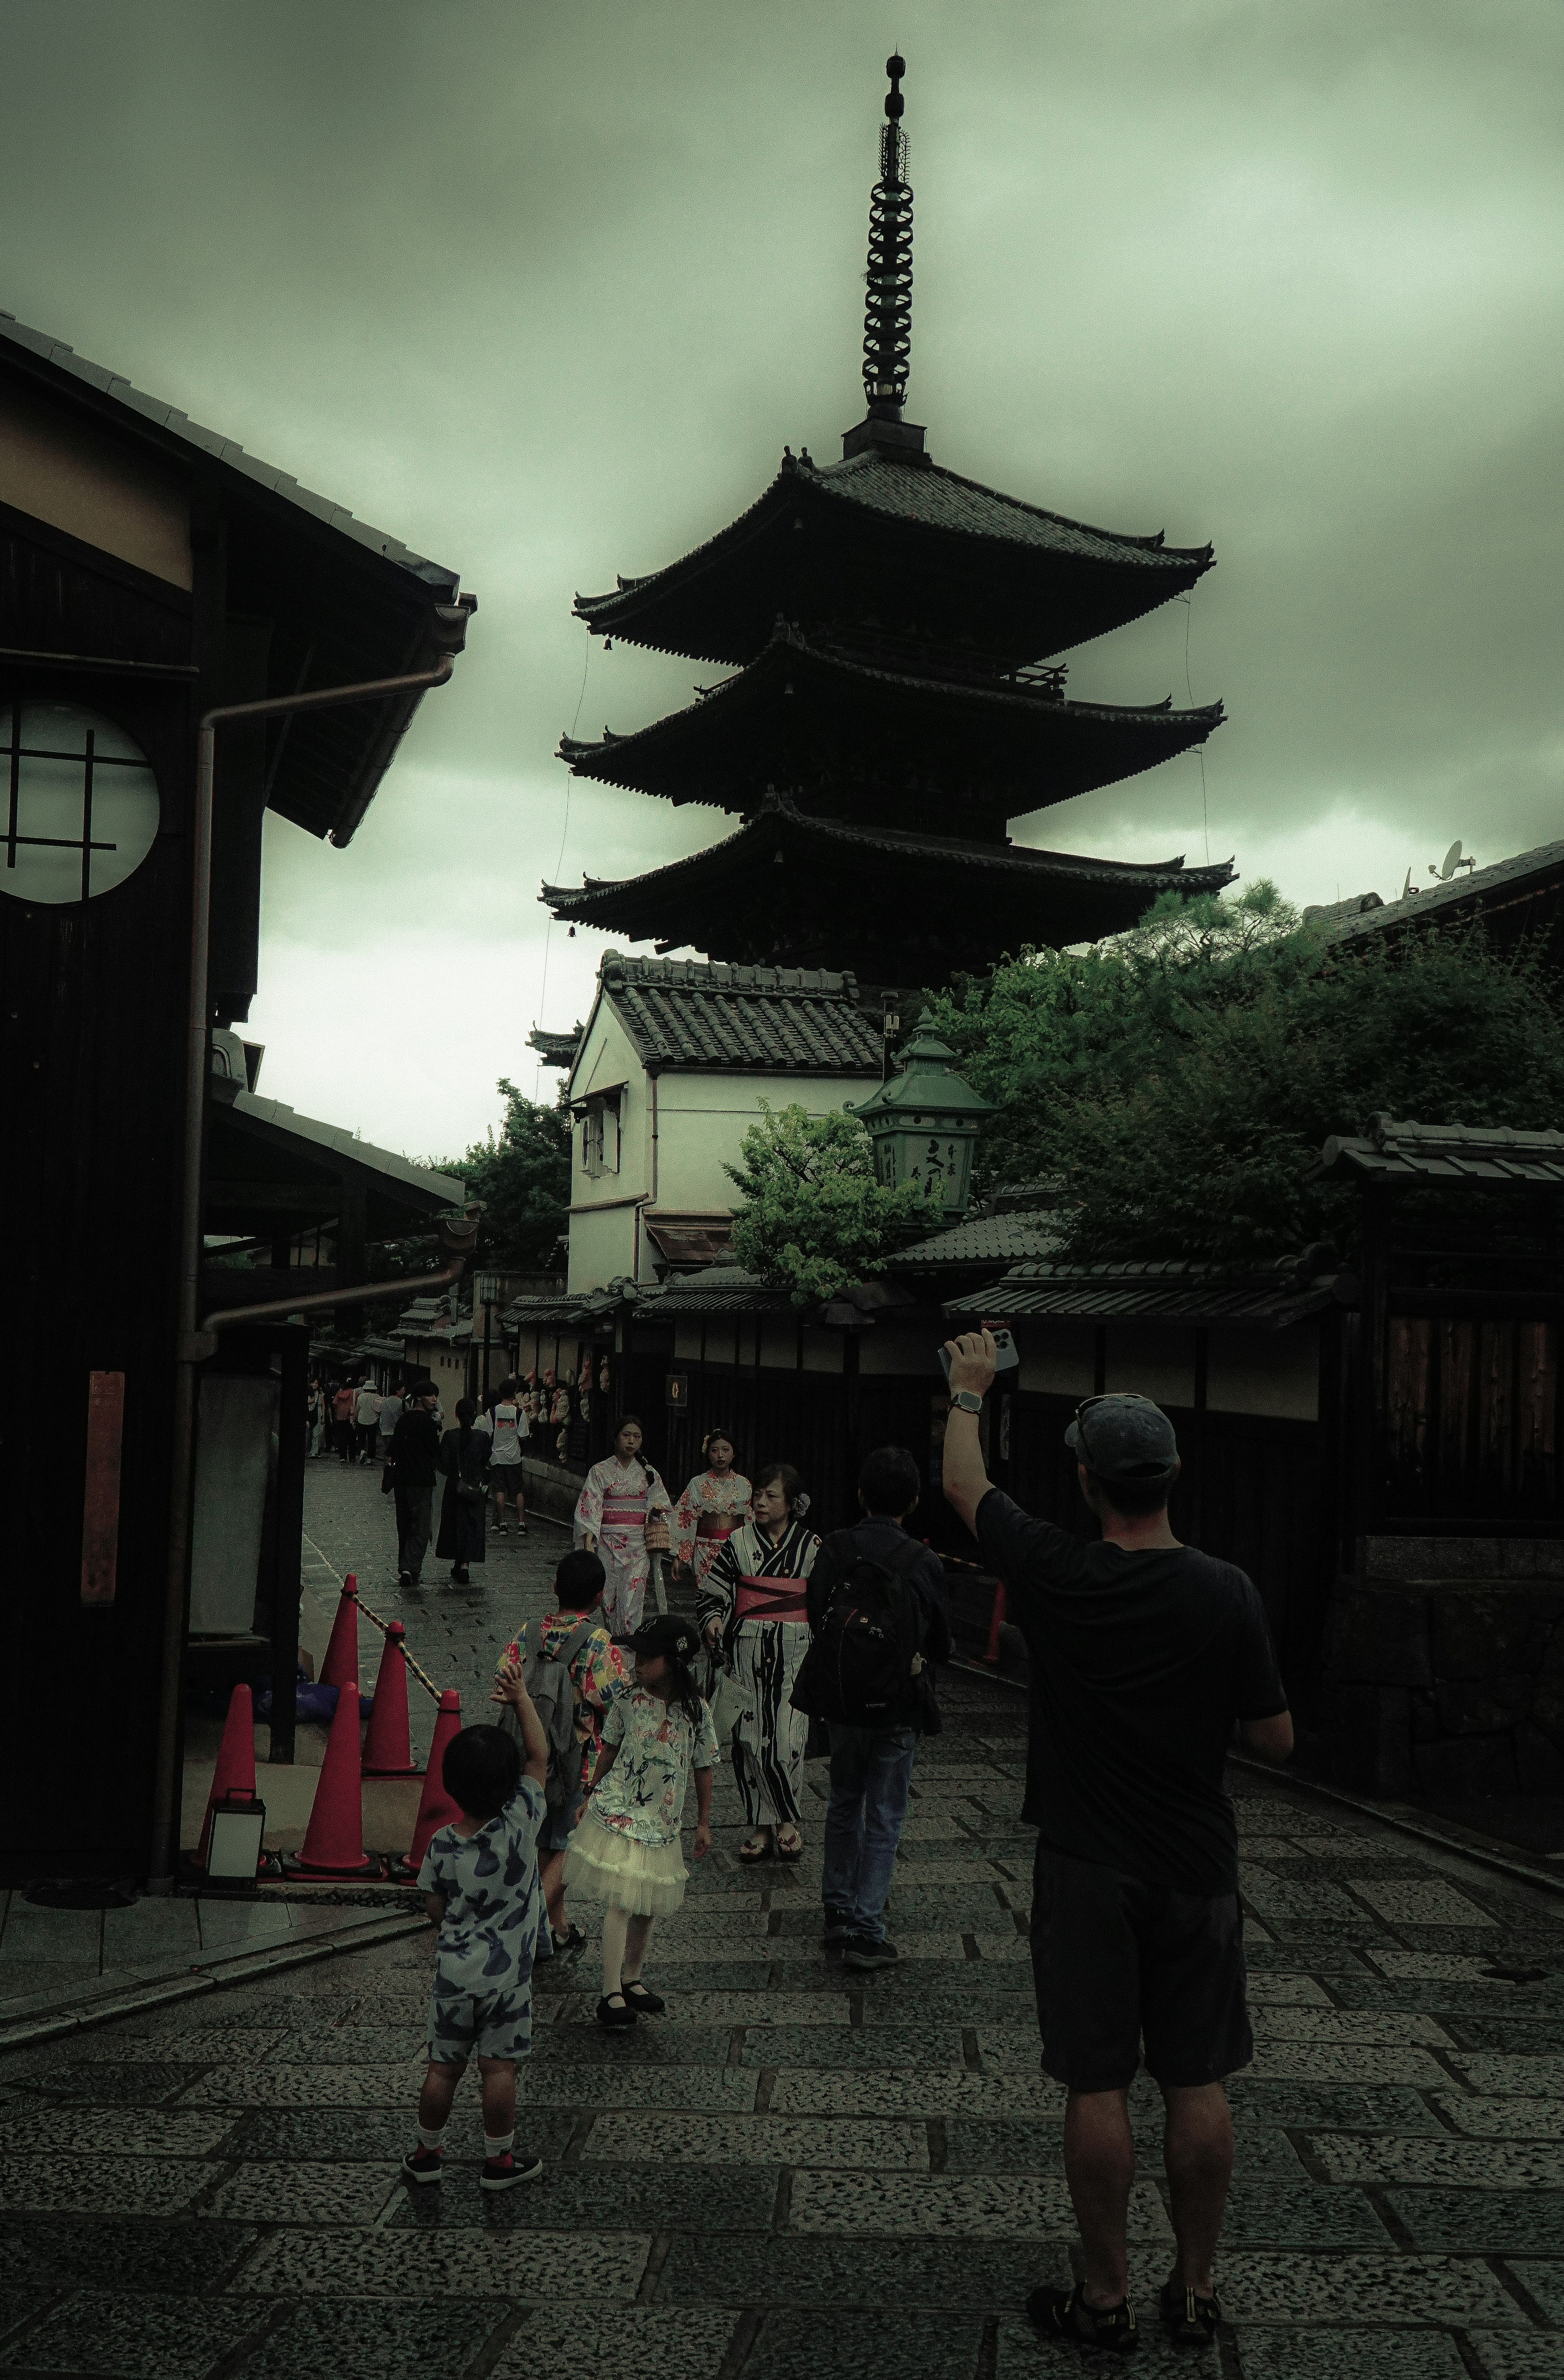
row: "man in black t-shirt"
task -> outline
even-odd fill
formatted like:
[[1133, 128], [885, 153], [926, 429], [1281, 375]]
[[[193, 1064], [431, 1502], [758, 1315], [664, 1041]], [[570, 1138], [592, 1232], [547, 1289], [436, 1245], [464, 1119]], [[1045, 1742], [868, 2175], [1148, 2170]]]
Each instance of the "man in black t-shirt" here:
[[1232, 2131], [1221, 2079], [1252, 2058], [1237, 1884], [1236, 1824], [1222, 1776], [1235, 1721], [1249, 1750], [1279, 1762], [1291, 1755], [1293, 1730], [1262, 1606], [1246, 1573], [1178, 1542], [1168, 1524], [1168, 1497], [1180, 1467], [1174, 1429], [1159, 1407], [1137, 1395], [1088, 1398], [1065, 1433], [1085, 1498], [1102, 1525], [1097, 1543], [1028, 1516], [986, 1477], [977, 1419], [994, 1372], [994, 1341], [987, 1330], [950, 1342], [952, 1407], [943, 1447], [943, 1492], [975, 1534], [1029, 1646], [1031, 1703], [1024, 1820], [1038, 1827], [1031, 1943], [1046, 2069], [1067, 2085], [1065, 2167], [1085, 2250], [1085, 2280], [1073, 2290], [1035, 2290], [1027, 2313], [1044, 2334], [1124, 2351], [1137, 2344], [1128, 2297], [1124, 2228], [1135, 2164], [1126, 2099], [1141, 2052], [1166, 2101], [1165, 2157], [1179, 2254], [1159, 2309], [1170, 2339], [1199, 2346], [1220, 2321], [1211, 2268], [1232, 2167]]

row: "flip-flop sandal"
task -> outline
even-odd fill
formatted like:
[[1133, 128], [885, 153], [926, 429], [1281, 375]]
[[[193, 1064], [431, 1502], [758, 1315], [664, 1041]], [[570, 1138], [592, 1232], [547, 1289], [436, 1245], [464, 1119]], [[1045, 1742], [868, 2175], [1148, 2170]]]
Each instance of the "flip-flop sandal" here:
[[1160, 2292], [1159, 2310], [1164, 2329], [1171, 2344], [1181, 2347], [1200, 2348], [1214, 2342], [1221, 2321], [1219, 2301], [1216, 2294], [1205, 2298], [1170, 2277]]
[[1026, 2313], [1033, 2325], [1043, 2337], [1113, 2352], [1129, 2353], [1139, 2348], [1139, 2338], [1134, 2308], [1126, 2299], [1114, 2308], [1098, 2309], [1086, 2305], [1078, 2286], [1068, 2291], [1044, 2287], [1032, 2291], [1026, 2301]]
[[792, 1843], [785, 1842], [779, 1835], [775, 1842], [775, 1855], [780, 1861], [789, 1864], [795, 1863], [802, 1858], [805, 1847], [801, 1837], [795, 1834]]
[[772, 1855], [772, 1847], [770, 1843], [759, 1844], [752, 1838], [739, 1847], [737, 1857], [742, 1864], [756, 1864]]

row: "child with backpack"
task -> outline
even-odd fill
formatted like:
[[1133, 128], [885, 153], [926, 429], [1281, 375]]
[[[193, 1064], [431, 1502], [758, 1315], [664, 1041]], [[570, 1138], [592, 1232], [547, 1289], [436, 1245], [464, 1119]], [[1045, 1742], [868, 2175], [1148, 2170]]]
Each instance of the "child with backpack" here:
[[793, 1691], [794, 1706], [827, 1723], [831, 1753], [822, 1881], [826, 1945], [841, 1949], [844, 1965], [866, 1971], [894, 1965], [898, 1952], [886, 1937], [884, 1919], [918, 1736], [940, 1730], [927, 1664], [949, 1659], [951, 1646], [943, 1570], [937, 1555], [907, 1535], [906, 1524], [918, 1501], [921, 1473], [908, 1450], [888, 1446], [868, 1455], [858, 1477], [862, 1522], [825, 1538], [809, 1577], [806, 1597], [811, 1643]]
[[580, 1949], [586, 1938], [566, 1918], [564, 1865], [599, 1746], [605, 1714], [615, 1697], [630, 1690], [624, 1657], [612, 1639], [602, 1606], [606, 1570], [598, 1555], [577, 1548], [564, 1556], [555, 1572], [552, 1610], [539, 1622], [529, 1622], [506, 1649], [500, 1675], [524, 1665], [528, 1693], [538, 1711], [549, 1746], [545, 1817], [538, 1837], [541, 1883], [553, 1952]]
[[654, 1919], [681, 1906], [688, 1876], [681, 1853], [680, 1828], [689, 1773], [695, 1773], [698, 1820], [692, 1849], [698, 1860], [711, 1848], [710, 1810], [718, 1746], [710, 1712], [696, 1687], [691, 1666], [699, 1649], [694, 1624], [670, 1613], [645, 1623], [630, 1640], [636, 1661], [635, 1687], [611, 1704], [603, 1723], [601, 1746], [564, 1864], [564, 1885], [605, 1903], [602, 1940], [602, 1995], [596, 2012], [599, 2023], [611, 2030], [633, 2026], [640, 2015], [660, 2015], [666, 2003], [640, 1981]]
[[477, 1725], [461, 1730], [445, 1747], [442, 1782], [462, 1815], [430, 1837], [418, 1877], [428, 1912], [440, 1928], [428, 2025], [428, 2068], [418, 2104], [418, 2143], [403, 2160], [403, 2171], [411, 2182], [432, 2185], [443, 2178], [443, 2136], [457, 2083], [474, 2053], [479, 2064], [485, 2153], [479, 2188], [500, 2192], [541, 2173], [541, 2158], [514, 2153], [516, 2060], [530, 2054], [533, 1958], [540, 1923], [535, 1836], [542, 1812], [548, 1746], [522, 1676], [503, 1677], [493, 1696], [515, 1719], [522, 1746], [502, 1727]]

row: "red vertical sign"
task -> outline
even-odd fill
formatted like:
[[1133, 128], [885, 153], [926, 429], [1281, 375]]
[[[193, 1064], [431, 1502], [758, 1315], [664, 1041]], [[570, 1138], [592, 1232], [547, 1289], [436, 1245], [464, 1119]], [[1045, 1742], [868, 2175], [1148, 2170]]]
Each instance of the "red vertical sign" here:
[[122, 1372], [90, 1373], [80, 1598], [88, 1607], [113, 1604], [115, 1593], [125, 1378]]

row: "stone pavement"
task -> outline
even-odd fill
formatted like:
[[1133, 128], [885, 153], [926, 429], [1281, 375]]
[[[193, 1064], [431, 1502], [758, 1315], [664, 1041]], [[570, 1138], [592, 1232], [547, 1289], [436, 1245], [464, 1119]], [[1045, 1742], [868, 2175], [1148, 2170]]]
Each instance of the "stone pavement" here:
[[[944, 1685], [947, 1733], [920, 1750], [891, 1911], [903, 1964], [892, 1974], [853, 1980], [818, 1947], [818, 1824], [800, 1869], [737, 1867], [742, 1824], [723, 1771], [715, 1849], [648, 1969], [671, 2008], [623, 2037], [598, 2032], [593, 1955], [544, 1970], [521, 2125], [547, 2160], [542, 2180], [490, 2202], [476, 2188], [480, 2130], [471, 2084], [459, 2094], [445, 2184], [412, 2197], [396, 2175], [419, 2077], [429, 1937], [416, 1937], [135, 2017], [0, 2059], [0, 2235], [6, 2275], [0, 2370], [213, 2380], [521, 2374], [536, 2380], [1040, 2380], [1076, 2354], [1034, 2341], [1019, 2311], [1028, 2288], [1070, 2277], [1073, 2228], [1061, 2157], [1061, 2094], [1040, 2073], [1024, 1945], [1031, 1838], [1019, 1825], [1024, 1730], [1020, 1697], [985, 1678], [952, 1672]], [[1196, 2368], [1250, 2380], [1564, 2380], [1564, 1901], [1269, 1779], [1237, 1771], [1258, 2056], [1233, 2085], [1240, 2157], [1219, 2274], [1232, 2331]], [[483, 1618], [426, 1588], [419, 1658], [487, 1667], [487, 1645], [541, 1588], [541, 1531], [491, 1571]], [[1171, 2253], [1152, 2090], [1133, 2098], [1143, 2164], [1133, 2204], [1134, 2274], [1145, 2319]], [[1173, 2359], [1147, 2321], [1145, 2360], [1163, 2370]]]

